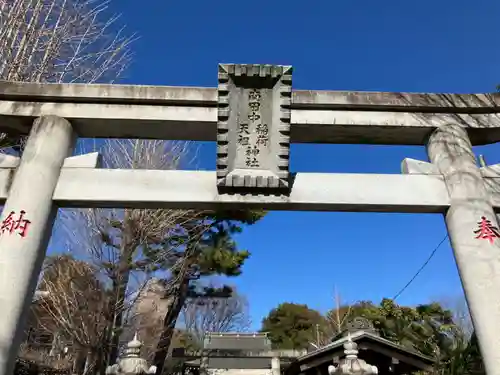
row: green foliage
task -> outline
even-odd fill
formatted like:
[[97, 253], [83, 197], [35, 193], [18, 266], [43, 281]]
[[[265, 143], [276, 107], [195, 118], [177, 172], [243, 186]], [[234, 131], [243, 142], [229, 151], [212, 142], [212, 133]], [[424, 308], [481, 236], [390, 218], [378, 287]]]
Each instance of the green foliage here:
[[241, 274], [241, 268], [246, 259], [251, 255], [247, 250], [238, 250], [235, 241], [227, 233], [221, 232], [212, 236], [205, 245], [200, 244], [195, 253], [196, 259], [194, 262], [197, 266], [200, 274], [200, 276], [209, 276], [214, 274], [230, 276], [237, 276]]
[[444, 308], [438, 303], [423, 304], [413, 307], [401, 306], [389, 299], [383, 299], [380, 305], [375, 307], [379, 310], [378, 316], [372, 314], [376, 311], [371, 309], [371, 320], [381, 336], [415, 351], [434, 358], [436, 362], [435, 372], [444, 375], [459, 375], [476, 373], [481, 373], [482, 363], [480, 354], [475, 335], [469, 337], [462, 327], [453, 320], [453, 312]]
[[196, 258], [196, 263], [200, 276], [208, 276], [216, 274], [230, 276], [237, 276], [241, 274], [241, 268], [246, 259], [251, 255], [247, 250], [238, 250], [233, 236], [242, 232], [244, 225], [253, 225], [266, 214], [262, 211], [255, 211], [243, 210], [237, 211], [233, 210], [231, 211], [222, 211], [212, 212], [204, 218], [204, 222], [209, 222], [208, 228], [204, 233], [197, 245]]
[[[188, 258], [188, 267], [196, 267], [196, 272], [201, 276], [210, 276], [216, 274], [230, 276], [237, 276], [241, 274], [241, 268], [244, 262], [250, 255], [249, 251], [238, 250], [234, 239], [234, 235], [242, 232], [244, 226], [254, 224], [264, 216], [264, 211], [236, 210], [188, 212], [189, 217], [179, 215], [176, 222], [172, 222], [172, 227], [165, 237], [148, 236], [139, 244], [126, 242], [124, 235], [134, 238], [141, 238], [141, 230], [133, 211], [126, 212], [121, 217], [114, 213], [102, 218], [103, 224], [99, 231], [99, 236], [102, 243], [113, 251], [121, 251], [126, 264], [121, 264], [122, 272], [139, 271], [151, 273], [161, 270], [172, 271], [172, 275], [177, 275], [180, 262]], [[104, 261], [101, 265], [111, 274], [116, 273], [117, 264]]]
[[187, 295], [188, 298], [199, 299], [201, 304], [205, 303], [203, 301], [207, 299], [220, 298], [229, 298], [233, 296], [233, 288], [229, 286], [225, 285], [221, 287], [200, 286], [194, 283], [192, 283], [189, 287]]
[[252, 225], [263, 218], [265, 216], [266, 212], [262, 210], [221, 210], [217, 211], [205, 212], [204, 213], [208, 219], [214, 220], [214, 222], [229, 222], [238, 223], [246, 225]]
[[378, 305], [368, 301], [362, 301], [350, 306], [346, 305], [329, 311], [323, 319], [320, 313], [303, 305], [285, 303], [272, 310], [263, 321], [262, 331], [268, 331], [273, 344], [278, 348], [305, 348], [308, 342], [315, 342], [315, 332], [316, 324], [320, 325], [324, 335], [332, 337], [346, 329], [347, 322], [357, 317], [363, 317], [370, 321], [380, 336], [405, 347], [409, 350], [416, 351], [435, 359], [435, 374], [446, 375], [484, 374], [481, 358], [476, 336], [469, 337], [459, 323], [454, 321], [452, 311], [444, 308], [438, 303], [423, 304], [412, 307], [399, 305], [390, 299], [383, 299]]
[[[253, 224], [265, 215], [260, 211], [239, 210], [223, 211], [176, 211], [164, 216], [160, 210], [125, 210], [123, 211], [99, 211], [97, 226], [91, 232], [102, 245], [101, 253], [109, 256], [97, 258], [100, 269], [109, 279], [109, 287], [112, 291], [109, 304], [113, 322], [109, 332], [113, 332], [109, 340], [110, 353], [108, 361], [114, 364], [118, 351], [119, 331], [123, 324], [123, 310], [120, 306], [125, 306], [126, 292], [130, 286], [134, 272], [143, 272], [149, 275], [162, 270], [168, 275], [164, 281], [168, 284], [167, 292], [171, 305], [164, 320], [160, 354], [164, 357], [168, 350], [178, 315], [188, 298], [196, 298], [216, 295], [222, 297], [231, 295], [231, 291], [227, 286], [217, 290], [201, 289], [193, 283], [203, 277], [215, 275], [236, 276], [241, 275], [243, 263], [251, 255], [248, 251], [238, 249], [234, 236], [242, 232], [244, 226]], [[154, 228], [148, 231], [149, 225]]]
[[311, 309], [306, 305], [291, 303], [282, 303], [276, 308], [272, 310], [267, 317], [263, 319], [261, 331], [269, 333], [269, 337], [274, 347], [281, 349], [302, 349], [307, 348], [310, 342], [315, 340], [315, 333], [317, 325], [324, 325], [325, 321], [321, 314], [315, 310]]
[[169, 270], [171, 278], [176, 280], [176, 287], [171, 290], [172, 303], [164, 319], [163, 328], [154, 359], [154, 363], [157, 367], [158, 373], [162, 373], [163, 365], [167, 356], [177, 318], [188, 298], [221, 297], [229, 297], [232, 293], [231, 287], [227, 286], [215, 289], [211, 288], [204, 288], [200, 291], [194, 282], [202, 277], [214, 275], [237, 276], [241, 274], [243, 264], [250, 255], [248, 251], [238, 249], [233, 235], [241, 233], [244, 225], [252, 225], [264, 216], [263, 211], [233, 210], [231, 211], [205, 211], [193, 216], [190, 220], [180, 222], [175, 231], [157, 244], [168, 255], [163, 267]]
[[436, 362], [436, 373], [441, 375], [485, 374], [479, 349], [477, 339], [474, 333], [470, 338], [458, 331], [454, 336], [443, 345], [439, 349]]
[[[187, 266], [189, 270], [187, 277], [194, 280], [203, 277], [215, 275], [236, 276], [240, 275], [243, 264], [250, 255], [249, 251], [238, 249], [233, 235], [241, 233], [245, 225], [251, 225], [263, 217], [264, 213], [260, 211], [236, 211], [221, 211], [203, 212], [186, 222], [180, 223], [175, 233], [164, 239], [158, 244], [162, 251], [169, 254], [161, 268], [171, 270], [172, 275], [177, 277], [180, 272], [184, 272]], [[176, 268], [179, 264], [183, 266]]]

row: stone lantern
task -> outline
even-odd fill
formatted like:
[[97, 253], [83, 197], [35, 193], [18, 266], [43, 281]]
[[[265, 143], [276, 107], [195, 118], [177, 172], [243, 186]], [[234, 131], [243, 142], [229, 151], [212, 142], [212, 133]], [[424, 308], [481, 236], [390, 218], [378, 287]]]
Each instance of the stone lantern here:
[[378, 374], [378, 370], [376, 366], [369, 365], [363, 360], [357, 357], [358, 352], [356, 343], [352, 341], [350, 334], [349, 333], [346, 343], [343, 344], [345, 356], [340, 362], [337, 367], [331, 365], [328, 367], [328, 371], [329, 375], [374, 375]]
[[136, 333], [132, 341], [129, 342], [126, 347], [123, 354], [116, 364], [107, 367], [106, 372], [107, 375], [141, 375], [156, 374], [156, 366], [152, 366], [148, 367], [146, 360], [140, 357], [140, 351], [143, 344], [138, 339]]

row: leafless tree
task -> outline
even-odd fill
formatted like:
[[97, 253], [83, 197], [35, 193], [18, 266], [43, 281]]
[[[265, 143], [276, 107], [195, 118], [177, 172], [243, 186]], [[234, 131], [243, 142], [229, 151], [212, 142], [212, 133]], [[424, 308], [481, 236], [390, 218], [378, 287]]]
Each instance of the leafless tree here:
[[456, 325], [467, 339], [471, 339], [470, 338], [474, 330], [471, 317], [465, 295], [461, 294], [457, 296], [448, 296], [434, 299], [445, 309], [450, 310], [453, 314], [453, 320]]
[[[0, 0], [0, 80], [23, 82], [90, 83], [110, 83], [119, 78], [131, 61], [130, 43], [134, 40], [134, 36], [127, 36], [117, 22], [118, 16], [109, 15], [109, 0], [100, 1], [96, 0]], [[0, 136], [0, 147], [19, 146], [20, 137], [14, 134]]]
[[334, 305], [332, 309], [325, 314], [325, 324], [318, 326], [316, 332], [314, 346], [321, 347], [330, 343], [332, 338], [343, 332], [347, 327], [348, 324], [353, 317], [354, 312], [351, 304], [343, 303], [341, 296], [336, 287], [334, 288], [333, 299]]
[[[118, 22], [119, 16], [109, 12], [110, 0], [0, 0], [0, 80], [20, 82], [51, 83], [112, 83], [119, 79], [131, 61], [132, 55], [130, 47], [135, 37], [124, 32], [124, 28]], [[22, 134], [0, 134], [0, 148], [4, 152], [22, 152], [23, 138]]]
[[31, 347], [26, 343], [22, 343], [20, 347], [18, 357], [23, 360], [29, 361], [30, 363], [34, 363], [38, 365], [47, 366], [54, 369], [59, 369], [64, 370], [72, 368], [73, 357], [69, 355], [62, 357], [55, 357], [51, 355], [45, 351], [36, 350]]
[[[118, 354], [120, 335], [136, 298], [148, 279], [159, 270], [167, 270], [165, 293], [176, 283], [172, 271], [183, 267], [183, 259], [174, 256], [175, 251], [164, 243], [165, 239], [176, 236], [185, 222], [190, 221], [194, 213], [189, 211], [162, 209], [81, 209], [65, 211], [61, 221], [66, 229], [69, 250], [73, 253], [78, 253], [97, 268], [108, 282], [111, 293], [109, 302], [112, 319], [110, 330], [108, 362], [114, 362]], [[113, 169], [158, 169], [163, 170], [176, 169], [187, 154], [187, 147], [185, 143], [149, 140], [109, 140], [102, 149], [103, 167]]]
[[84, 369], [83, 374], [89, 374], [101, 361], [99, 359], [110, 318], [108, 310], [108, 296], [102, 282], [98, 279], [99, 275], [96, 269], [85, 262], [76, 260], [67, 254], [46, 259], [47, 266], [39, 287], [46, 292], [43, 297], [39, 299], [38, 322], [43, 328], [53, 336], [53, 343], [51, 351], [53, 357], [58, 357], [63, 351], [63, 347], [67, 345], [71, 346], [75, 360], [75, 367]]
[[245, 332], [250, 328], [251, 322], [248, 309], [248, 301], [243, 295], [239, 294], [233, 288], [233, 293], [231, 297], [225, 298], [217, 298], [195, 299], [188, 302], [181, 312], [180, 322], [182, 327], [195, 338], [198, 343], [202, 343], [207, 332]]
[[328, 323], [331, 328], [331, 334], [336, 335], [342, 333], [346, 329], [346, 325], [351, 317], [352, 305], [347, 305], [342, 303], [342, 299], [336, 287], [335, 286], [334, 293], [334, 308], [327, 316]]

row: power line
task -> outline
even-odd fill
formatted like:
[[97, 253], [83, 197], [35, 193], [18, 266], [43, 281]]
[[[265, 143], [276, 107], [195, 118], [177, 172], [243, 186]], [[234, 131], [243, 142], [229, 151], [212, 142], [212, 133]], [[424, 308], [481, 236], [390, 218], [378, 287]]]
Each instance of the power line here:
[[419, 275], [428, 264], [433, 257], [436, 253], [437, 251], [446, 240], [448, 238], [448, 234], [446, 234], [444, 238], [441, 241], [433, 250], [427, 259], [414, 275], [406, 284], [393, 298], [393, 300], [396, 300], [412, 283]]

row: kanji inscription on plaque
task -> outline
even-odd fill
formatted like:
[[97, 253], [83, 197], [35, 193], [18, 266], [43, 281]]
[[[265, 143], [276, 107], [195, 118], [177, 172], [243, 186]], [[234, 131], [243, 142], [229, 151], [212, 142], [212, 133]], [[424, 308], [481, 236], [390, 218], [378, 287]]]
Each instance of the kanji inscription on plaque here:
[[480, 221], [477, 223], [479, 228], [474, 231], [476, 235], [475, 239], [479, 239], [488, 240], [492, 245], [496, 239], [500, 237], [498, 228], [493, 225], [490, 220], [489, 220], [484, 216], [482, 216]]
[[291, 80], [292, 68], [288, 66], [254, 65], [238, 65], [219, 65], [217, 148], [217, 183], [219, 187], [250, 188], [287, 188], [289, 169], [289, 142], [291, 95]]

